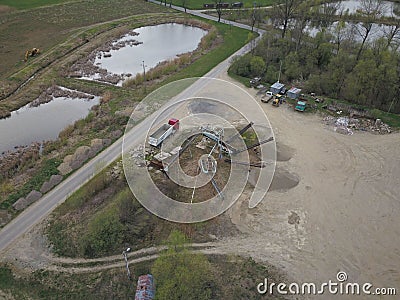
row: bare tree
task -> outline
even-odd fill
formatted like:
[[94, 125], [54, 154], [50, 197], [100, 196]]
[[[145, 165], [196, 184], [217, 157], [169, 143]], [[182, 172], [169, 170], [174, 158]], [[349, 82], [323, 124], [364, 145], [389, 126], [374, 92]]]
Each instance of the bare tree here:
[[384, 34], [387, 40], [387, 47], [388, 49], [391, 45], [396, 51], [398, 49], [400, 42], [400, 5], [396, 3], [392, 4], [391, 16], [393, 23], [384, 27]]
[[383, 14], [386, 8], [384, 2], [381, 0], [361, 0], [360, 5], [357, 10], [357, 14], [362, 17], [363, 21], [360, 23], [360, 27], [356, 25], [355, 29], [361, 37], [362, 41], [361, 45], [357, 54], [356, 61], [358, 61], [364, 48], [366, 42], [370, 34], [374, 24]]
[[250, 22], [251, 26], [251, 30], [252, 32], [257, 21], [257, 27], [261, 26], [260, 25], [260, 23], [266, 15], [265, 10], [260, 9], [259, 5], [257, 8], [257, 4], [255, 1], [253, 4], [253, 8], [251, 13]]
[[184, 8], [185, 14], [187, 12], [186, 3], [187, 3], [186, 0], [182, 0], [182, 7]]
[[339, 52], [340, 48], [342, 43], [345, 38], [346, 34], [346, 23], [343, 21], [341, 20], [340, 19], [332, 29], [331, 32], [334, 38], [336, 46], [336, 51]]
[[343, 11], [343, 9], [341, 1], [337, 2], [331, 2], [327, 3], [325, 2], [320, 6], [319, 17], [319, 22], [321, 27], [324, 28], [328, 28], [334, 22], [337, 15], [342, 15]]
[[282, 27], [282, 37], [283, 39], [286, 35], [290, 20], [294, 18], [297, 9], [301, 3], [303, 1], [299, 0], [283, 0], [281, 4], [278, 4], [274, 5], [272, 12], [273, 14], [273, 18], [277, 24]]
[[251, 30], [253, 33], [255, 23], [256, 21], [256, 2], [254, 2], [254, 3], [251, 16]]
[[215, 6], [218, 16], [218, 22], [220, 22], [221, 18], [223, 5], [221, 4], [223, 4], [222, 0], [214, 0]]
[[297, 10], [294, 25], [292, 32], [292, 39], [293, 37], [296, 43], [296, 47], [295, 51], [297, 52], [301, 44], [302, 39], [306, 28], [309, 23], [311, 15], [310, 14], [310, 8], [307, 3], [303, 2], [304, 3], [300, 4]]

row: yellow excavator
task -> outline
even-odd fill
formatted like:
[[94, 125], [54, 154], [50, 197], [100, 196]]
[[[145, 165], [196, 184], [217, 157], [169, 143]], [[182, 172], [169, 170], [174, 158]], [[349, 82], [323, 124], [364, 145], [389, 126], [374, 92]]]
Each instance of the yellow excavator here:
[[27, 61], [29, 57], [33, 57], [39, 54], [40, 54], [40, 49], [36, 48], [32, 48], [31, 50], [27, 50], [25, 54], [25, 60], [24, 58], [25, 63]]

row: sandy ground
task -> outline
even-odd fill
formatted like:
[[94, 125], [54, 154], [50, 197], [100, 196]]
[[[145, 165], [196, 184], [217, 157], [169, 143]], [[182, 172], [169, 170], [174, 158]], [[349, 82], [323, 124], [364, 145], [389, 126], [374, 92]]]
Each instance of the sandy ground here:
[[[347, 282], [370, 282], [376, 287], [395, 287], [400, 293], [400, 196], [400, 134], [396, 133], [382, 136], [358, 132], [351, 136], [340, 135], [321, 123], [322, 117], [317, 115], [301, 114], [285, 105], [278, 108], [261, 103], [272, 125], [276, 137], [278, 153], [277, 172], [291, 174], [300, 180], [298, 185], [289, 189], [269, 192], [264, 200], [254, 209], [247, 209], [247, 201], [238, 202], [230, 212], [233, 221], [244, 234], [242, 238], [225, 241], [220, 248], [229, 247], [244, 255], [249, 255], [260, 261], [268, 261], [283, 269], [297, 282], [326, 282], [330, 279], [337, 282], [336, 275], [338, 271], [345, 271], [348, 276]], [[246, 89], [259, 100], [254, 89]], [[337, 298], [324, 293], [323, 299]], [[225, 75], [223, 79], [230, 80]]]

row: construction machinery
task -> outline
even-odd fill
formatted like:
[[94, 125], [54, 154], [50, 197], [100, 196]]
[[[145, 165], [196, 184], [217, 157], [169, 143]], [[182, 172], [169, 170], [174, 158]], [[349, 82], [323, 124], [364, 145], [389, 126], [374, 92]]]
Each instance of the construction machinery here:
[[39, 54], [40, 54], [40, 49], [36, 48], [32, 48], [31, 50], [27, 50], [25, 54], [25, 60], [24, 58], [25, 63], [27, 61], [29, 57], [33, 57]]
[[159, 147], [163, 141], [177, 130], [179, 129], [179, 120], [173, 118], [168, 121], [168, 124], [163, 125], [155, 132], [149, 137], [149, 144], [155, 147]]
[[273, 99], [272, 101], [272, 105], [277, 107], [281, 106], [279, 105], [282, 104], [283, 100], [283, 96], [280, 94], [276, 94]]

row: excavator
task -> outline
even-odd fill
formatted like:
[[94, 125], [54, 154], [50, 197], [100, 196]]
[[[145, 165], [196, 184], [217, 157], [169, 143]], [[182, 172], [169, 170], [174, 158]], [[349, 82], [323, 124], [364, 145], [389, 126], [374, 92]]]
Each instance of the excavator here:
[[31, 50], [27, 50], [25, 54], [25, 60], [24, 58], [25, 63], [27, 61], [29, 57], [33, 57], [39, 54], [40, 54], [40, 49], [36, 48], [32, 48]]

